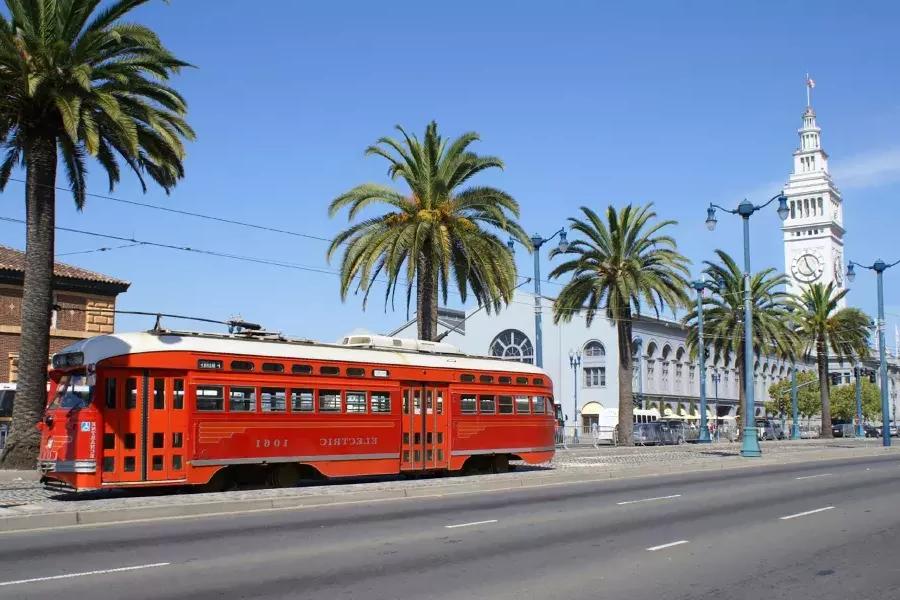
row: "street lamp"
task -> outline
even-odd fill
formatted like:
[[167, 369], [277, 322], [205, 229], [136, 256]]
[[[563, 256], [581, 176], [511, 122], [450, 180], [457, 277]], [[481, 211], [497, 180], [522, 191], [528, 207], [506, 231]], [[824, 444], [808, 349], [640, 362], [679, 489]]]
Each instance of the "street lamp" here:
[[721, 375], [718, 371], [714, 371], [711, 376], [712, 381], [714, 385], [714, 413], [715, 423], [716, 441], [719, 442], [720, 431], [718, 413], [719, 393], [718, 386], [721, 379]]
[[[535, 352], [536, 366], [543, 367], [542, 326], [540, 278], [540, 248], [546, 243], [552, 240], [558, 235], [560, 239], [558, 246], [560, 252], [566, 252], [569, 246], [569, 242], [567, 240], [565, 228], [561, 228], [546, 239], [535, 233], [530, 239], [533, 248], [534, 264], [534, 278], [535, 326]], [[507, 243], [510, 252], [514, 253], [514, 244], [516, 240], [510, 237]]]
[[791, 393], [792, 415], [792, 421], [791, 440], [797, 440], [801, 439], [799, 423], [798, 385], [797, 378], [797, 369], [795, 365], [791, 365]]
[[706, 375], [706, 346], [703, 331], [703, 317], [702, 294], [704, 289], [715, 289], [714, 285], [705, 281], [697, 280], [690, 283], [691, 287], [696, 291], [697, 295], [698, 333], [698, 344], [699, 350], [698, 355], [700, 388], [699, 386], [700, 400], [700, 427], [699, 436], [697, 440], [698, 443], [710, 443], [711, 441], [707, 420]]
[[749, 219], [752, 214], [777, 200], [779, 202], [777, 212], [780, 219], [785, 220], [789, 213], [786, 198], [782, 192], [760, 205], [755, 205], [745, 199], [733, 210], [711, 203], [707, 211], [706, 225], [709, 230], [714, 230], [717, 223], [715, 212], [716, 207], [728, 213], [740, 215], [743, 221], [744, 267], [743, 279], [744, 283], [744, 355], [745, 403], [743, 419], [743, 441], [741, 455], [745, 457], [760, 457], [761, 452], [753, 419], [754, 410], [753, 361], [751, 293], [750, 286], [750, 254]]
[[570, 361], [570, 365], [573, 371], [574, 390], [573, 401], [573, 415], [574, 425], [573, 444], [579, 443], [578, 425], [578, 370], [581, 364], [581, 352], [570, 350], [569, 355]]
[[883, 289], [883, 272], [888, 269], [900, 263], [900, 260], [890, 264], [885, 263], [880, 257], [870, 267], [853, 261], [849, 261], [846, 275], [849, 282], [854, 282], [856, 274], [854, 268], [856, 266], [875, 271], [877, 275], [877, 290], [878, 312], [877, 320], [880, 366], [880, 384], [882, 411], [882, 438], [884, 447], [891, 447], [890, 424], [890, 410], [888, 392], [888, 384], [885, 341], [885, 323]]
[[855, 385], [856, 415], [857, 419], [857, 429], [856, 433], [857, 437], [865, 437], [865, 433], [863, 425], [862, 408], [861, 378], [862, 372], [861, 364], [858, 362], [854, 365]]

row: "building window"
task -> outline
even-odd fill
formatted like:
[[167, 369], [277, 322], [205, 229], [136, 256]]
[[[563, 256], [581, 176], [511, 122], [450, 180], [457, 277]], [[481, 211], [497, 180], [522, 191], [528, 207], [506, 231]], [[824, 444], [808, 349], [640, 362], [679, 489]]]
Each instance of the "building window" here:
[[514, 329], [507, 329], [496, 336], [492, 342], [489, 349], [489, 355], [507, 360], [528, 363], [533, 363], [534, 353], [533, 347], [530, 339], [521, 331]]
[[605, 349], [603, 345], [599, 342], [595, 341], [591, 341], [585, 345], [583, 354], [585, 358], [596, 358], [605, 357]]
[[605, 367], [586, 367], [584, 370], [584, 387], [606, 387], [606, 376]]

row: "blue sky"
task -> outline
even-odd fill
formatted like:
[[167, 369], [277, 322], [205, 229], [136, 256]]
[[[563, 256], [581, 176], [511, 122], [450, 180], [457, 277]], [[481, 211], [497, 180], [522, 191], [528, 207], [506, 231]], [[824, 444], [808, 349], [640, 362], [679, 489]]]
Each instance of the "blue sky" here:
[[[181, 57], [196, 65], [174, 81], [190, 102], [189, 118], [199, 136], [188, 148], [187, 177], [169, 197], [156, 188], [143, 196], [132, 177], [125, 179], [113, 196], [278, 227], [328, 238], [345, 225], [345, 218], [329, 220], [325, 206], [340, 192], [365, 181], [387, 182], [384, 162], [363, 156], [363, 149], [398, 123], [418, 132], [433, 118], [447, 136], [474, 129], [482, 135], [476, 150], [503, 157], [507, 169], [481, 177], [477, 182], [502, 187], [521, 202], [523, 226], [530, 232], [552, 233], [582, 206], [654, 202], [661, 216], [680, 220], [673, 233], [696, 267], [717, 248], [740, 252], [739, 219], [720, 216], [720, 227], [712, 234], [703, 225], [708, 202], [736, 205], [745, 195], [759, 202], [778, 192], [787, 179], [805, 100], [804, 75], [808, 70], [818, 83], [813, 98], [835, 179], [845, 196], [846, 257], [862, 262], [900, 259], [896, 238], [900, 215], [900, 55], [896, 30], [900, 6], [890, 2], [633, 2], [391, 2], [194, 2], [153, 2], [136, 12]], [[331, 340], [356, 327], [385, 332], [406, 319], [405, 306], [386, 311], [376, 295], [364, 313], [356, 297], [341, 305], [335, 275], [251, 264], [154, 248], [140, 247], [64, 257], [65, 261], [132, 281], [119, 307], [223, 318], [236, 314], [293, 335]], [[324, 268], [326, 243], [198, 220], [91, 198], [82, 214], [76, 211], [69, 196], [58, 195], [58, 225]], [[753, 267], [783, 266], [781, 233], [774, 209], [753, 218]], [[874, 314], [875, 276], [861, 272], [849, 301]], [[22, 218], [23, 186], [12, 182], [0, 199], [0, 215]], [[885, 277], [890, 324], [900, 321], [900, 266]], [[58, 254], [118, 244], [60, 232]], [[0, 241], [24, 247], [23, 227], [0, 222]], [[106, 194], [105, 176], [94, 167], [90, 191]], [[148, 319], [120, 317], [119, 328], [149, 328]], [[521, 273], [531, 274], [531, 258], [519, 251]]]

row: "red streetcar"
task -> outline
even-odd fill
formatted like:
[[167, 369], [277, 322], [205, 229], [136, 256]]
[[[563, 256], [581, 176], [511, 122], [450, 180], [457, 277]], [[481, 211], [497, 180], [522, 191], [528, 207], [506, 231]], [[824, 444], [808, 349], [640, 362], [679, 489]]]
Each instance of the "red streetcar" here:
[[350, 336], [339, 345], [287, 339], [259, 331], [225, 335], [157, 330], [95, 337], [73, 344], [53, 357], [49, 400], [43, 423], [40, 462], [45, 484], [77, 490], [166, 485], [206, 485], [219, 490], [238, 482], [290, 486], [307, 477], [333, 477], [459, 470], [506, 471], [511, 459], [535, 464], [550, 460], [554, 454], [555, 411], [550, 378], [540, 369], [529, 364], [465, 355], [449, 344], [375, 336]]

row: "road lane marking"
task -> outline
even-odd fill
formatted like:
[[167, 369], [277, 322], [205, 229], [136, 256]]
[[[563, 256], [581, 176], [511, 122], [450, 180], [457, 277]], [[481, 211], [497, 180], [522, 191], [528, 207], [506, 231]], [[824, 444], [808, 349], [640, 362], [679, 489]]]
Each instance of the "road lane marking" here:
[[618, 502], [617, 505], [627, 505], [655, 501], [678, 498], [681, 497], [681, 493], [672, 495], [634, 500]]
[[802, 480], [815, 478], [831, 476], [833, 474], [829, 473], [823, 473], [825, 474], [820, 474], [804, 476], [797, 477], [794, 479], [798, 480]]
[[51, 576], [1, 582], [0, 586], [8, 586], [74, 578], [96, 575], [100, 575], [124, 572], [168, 566], [172, 563], [166, 562], [156, 563], [118, 568], [66, 574]]
[[451, 529], [478, 525], [487, 524], [497, 523], [499, 521], [494, 519], [488, 520], [466, 523], [450, 525], [445, 525], [445, 528]]
[[780, 517], [780, 520], [788, 520], [796, 518], [810, 515], [834, 509], [834, 506], [829, 506], [821, 508], [790, 515]]
[[689, 543], [689, 540], [681, 540], [661, 545], [646, 548], [647, 551], [653, 552], [664, 549]]

